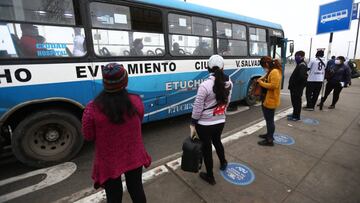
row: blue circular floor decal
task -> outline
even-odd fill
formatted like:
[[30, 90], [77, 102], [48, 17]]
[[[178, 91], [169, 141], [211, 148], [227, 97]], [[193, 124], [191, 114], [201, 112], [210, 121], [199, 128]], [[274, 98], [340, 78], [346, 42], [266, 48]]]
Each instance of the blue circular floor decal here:
[[313, 125], [319, 125], [320, 122], [318, 120], [310, 118], [303, 118], [302, 121], [304, 124]]
[[283, 134], [277, 133], [275, 133], [274, 136], [274, 142], [278, 144], [285, 145], [292, 145], [296, 142], [295, 141], [291, 136]]
[[252, 170], [248, 167], [242, 164], [236, 163], [228, 163], [226, 170], [220, 172], [224, 179], [229, 182], [236, 185], [242, 185], [242, 186], [251, 184], [255, 179], [255, 175]]

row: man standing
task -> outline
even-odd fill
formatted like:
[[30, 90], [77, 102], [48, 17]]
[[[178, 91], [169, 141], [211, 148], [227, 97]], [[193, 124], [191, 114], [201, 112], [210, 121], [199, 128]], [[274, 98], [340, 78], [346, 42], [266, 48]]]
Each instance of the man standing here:
[[301, 110], [302, 100], [303, 91], [307, 83], [307, 77], [308, 77], [307, 73], [308, 69], [307, 65], [304, 60], [305, 56], [305, 52], [303, 51], [299, 51], [295, 53], [295, 60], [297, 65], [289, 79], [289, 85], [288, 89], [290, 90], [292, 106], [293, 106], [293, 114], [288, 117], [288, 120], [295, 121], [297, 121], [301, 119], [300, 114], [301, 114]]
[[328, 61], [326, 65], [326, 69], [328, 69], [332, 67], [334, 64], [335, 66], [335, 62], [336, 56], [332, 56], [330, 60]]
[[308, 75], [309, 75], [307, 80], [306, 91], [306, 95], [307, 105], [304, 110], [313, 111], [314, 111], [314, 108], [321, 90], [324, 79], [325, 73], [325, 68], [326, 66], [323, 58], [324, 56], [324, 51], [322, 50], [318, 50], [316, 54], [316, 58], [311, 60], [310, 61], [308, 67], [309, 68]]

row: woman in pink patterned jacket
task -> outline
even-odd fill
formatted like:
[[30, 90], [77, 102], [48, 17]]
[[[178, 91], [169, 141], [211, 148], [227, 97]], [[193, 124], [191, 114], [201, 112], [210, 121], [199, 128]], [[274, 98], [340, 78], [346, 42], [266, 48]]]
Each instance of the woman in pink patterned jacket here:
[[127, 93], [126, 88], [128, 81], [128, 76], [126, 71], [122, 65], [113, 63], [107, 65], [102, 68], [104, 91], [99, 94], [96, 98], [87, 105], [84, 111], [82, 122], [83, 133], [86, 140], [95, 141], [95, 155], [92, 176], [95, 188], [101, 187], [105, 188], [107, 202], [121, 202], [123, 192], [121, 175], [125, 174], [127, 188], [133, 201], [141, 203], [146, 202], [146, 199], [142, 183], [142, 166], [149, 167], [151, 162], [151, 158], [146, 151], [143, 143], [141, 129], [141, 124], [144, 114], [144, 106], [139, 96]]
[[193, 106], [192, 119], [190, 127], [192, 136], [196, 131], [202, 143], [202, 151], [207, 173], [203, 172], [199, 174], [201, 178], [210, 184], [215, 186], [216, 182], [213, 173], [212, 144], [214, 145], [220, 162], [220, 170], [225, 170], [227, 166], [227, 161], [225, 158], [225, 154], [223, 145], [221, 141], [221, 136], [225, 123], [226, 117], [225, 113], [229, 103], [230, 103], [233, 84], [228, 76], [224, 74], [224, 59], [219, 55], [214, 55], [210, 57], [208, 64], [208, 70], [210, 73], [210, 77], [199, 86], [195, 101]]

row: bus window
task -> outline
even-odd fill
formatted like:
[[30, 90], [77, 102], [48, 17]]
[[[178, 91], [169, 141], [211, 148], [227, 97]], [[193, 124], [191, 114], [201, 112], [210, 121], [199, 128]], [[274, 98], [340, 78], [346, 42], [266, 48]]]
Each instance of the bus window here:
[[0, 58], [7, 58], [16, 57], [18, 56], [16, 51], [14, 43], [12, 39], [12, 35], [11, 35], [10, 31], [6, 25], [0, 25], [0, 34], [1, 32], [0, 41]]
[[107, 4], [103, 3], [93, 2], [90, 6], [91, 14], [91, 18], [93, 27], [118, 29], [131, 30], [130, 8], [128, 7], [117, 5]]
[[170, 33], [179, 34], [186, 34], [191, 35], [192, 33], [192, 28], [191, 17], [189, 16], [173, 14], [169, 14], [168, 19], [169, 27], [169, 31]]
[[212, 24], [211, 20], [206, 18], [194, 17], [183, 15], [173, 14], [169, 14], [168, 18], [169, 24], [169, 35], [170, 51], [171, 55], [176, 56], [183, 56], [187, 55], [198, 56], [209, 56], [213, 54]]
[[253, 56], [264, 56], [268, 55], [268, 47], [266, 39], [266, 31], [265, 29], [255, 28], [251, 28], [249, 29], [250, 35], [250, 55]]
[[246, 27], [244, 25], [232, 24], [233, 26], [233, 35], [234, 39], [243, 40], [247, 40], [246, 29]]
[[115, 56], [119, 57], [134, 56], [163, 56], [165, 53], [165, 47], [163, 30], [162, 26], [161, 13], [156, 10], [131, 7], [94, 2], [90, 4], [92, 24], [94, 28], [102, 28], [92, 30], [95, 54], [104, 57]]
[[192, 17], [193, 33], [193, 34], [197, 35], [204, 36], [212, 37], [213, 33], [212, 26], [212, 21], [209, 19], [197, 17]]
[[232, 36], [232, 27], [230, 23], [218, 22], [216, 23], [217, 27], [217, 35], [218, 37], [222, 37], [231, 38]]
[[[85, 37], [83, 28], [40, 25], [28, 24], [17, 24], [9, 23], [6, 25], [2, 26], [2, 29], [7, 29], [12, 41], [8, 43], [8, 35], [0, 35], [0, 41], [7, 41], [6, 49], [7, 54], [1, 58], [19, 57], [20, 58], [36, 58], [59, 57], [80, 57], [86, 55]], [[13, 45], [15, 52], [15, 54], [12, 48]]]
[[213, 45], [212, 47], [213, 41], [213, 39], [211, 38], [192, 36], [174, 35], [170, 35], [171, 54], [171, 55], [176, 56], [192, 55], [197, 56], [208, 56], [212, 55], [213, 51]]
[[270, 55], [272, 58], [279, 59], [281, 62], [282, 58], [282, 47], [278, 45], [274, 44], [272, 44], [271, 47], [271, 55]]
[[242, 25], [228, 23], [222, 22], [217, 22], [217, 35], [218, 39], [217, 42], [218, 48], [217, 50], [220, 55], [225, 56], [247, 56], [248, 52], [247, 50], [246, 27]]
[[161, 56], [165, 54], [164, 49], [164, 39], [163, 34], [150, 33], [138, 32], [120, 31], [116, 30], [108, 30], [94, 29], [93, 34], [94, 48], [96, 55], [101, 56]]
[[163, 29], [162, 18], [161, 12], [160, 12], [156, 10], [131, 7], [131, 21], [132, 29], [137, 31], [152, 32], [159, 33], [163, 33]]
[[75, 20], [73, 4], [72, 0], [8, 0], [0, 2], [0, 20], [15, 21], [23, 21], [37, 23], [47, 23], [67, 25], [75, 25]]

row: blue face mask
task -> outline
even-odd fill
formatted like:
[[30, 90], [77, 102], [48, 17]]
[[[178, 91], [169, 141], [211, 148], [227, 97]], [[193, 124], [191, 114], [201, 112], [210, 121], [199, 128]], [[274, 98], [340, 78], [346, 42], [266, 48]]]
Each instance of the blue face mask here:
[[296, 56], [295, 59], [296, 63], [298, 64], [302, 62], [303, 60], [304, 59], [300, 56]]

